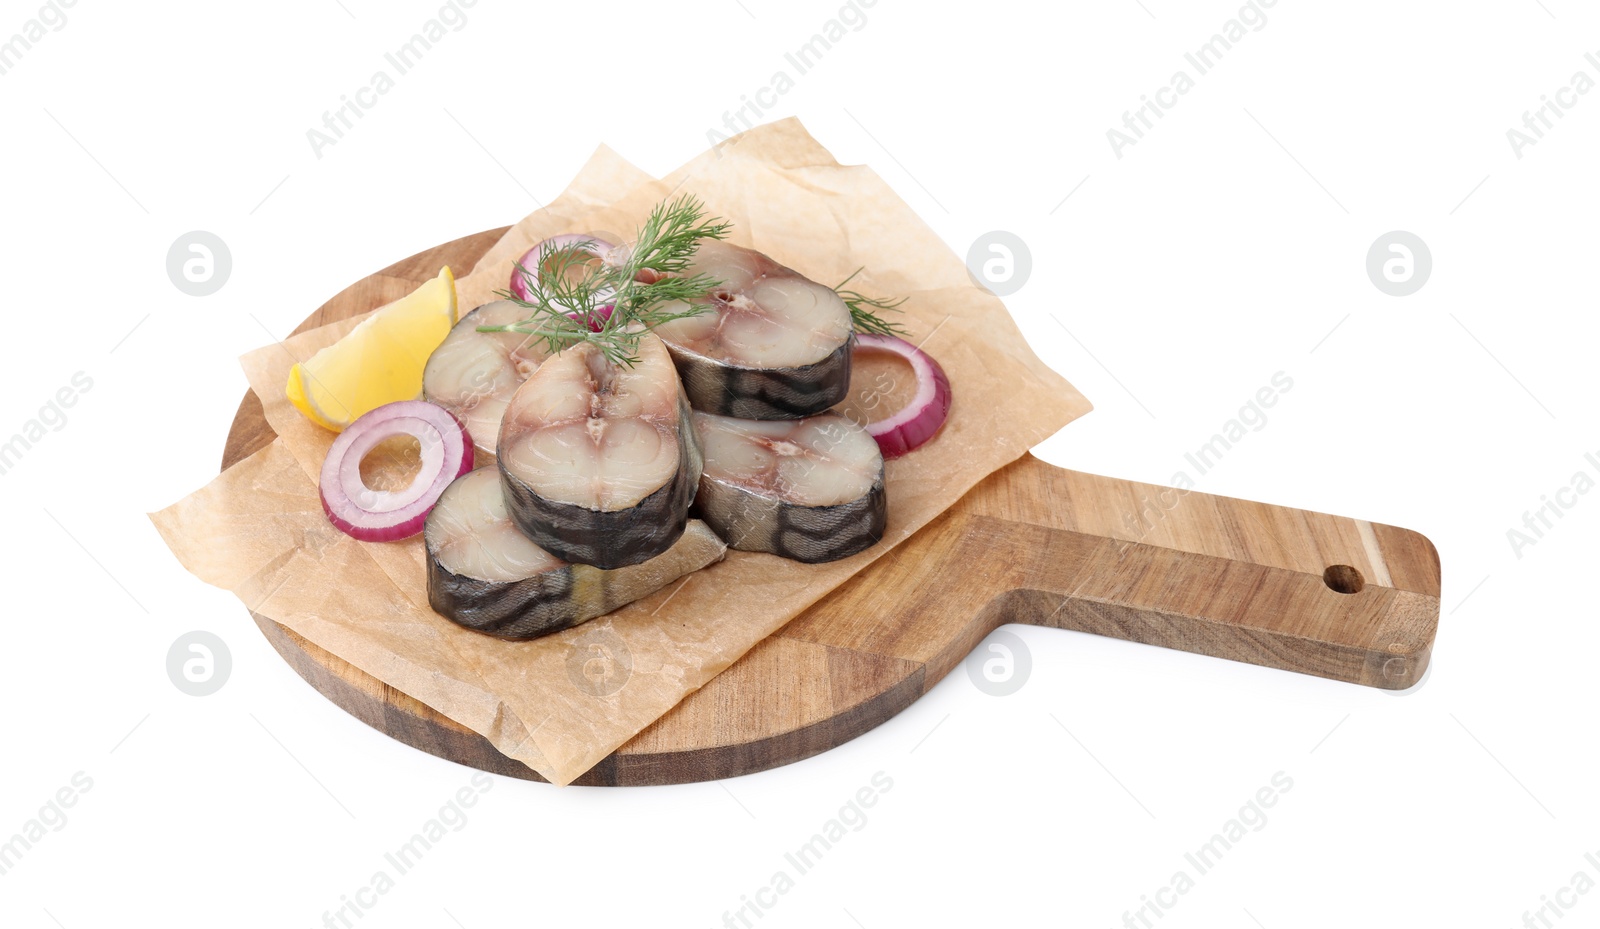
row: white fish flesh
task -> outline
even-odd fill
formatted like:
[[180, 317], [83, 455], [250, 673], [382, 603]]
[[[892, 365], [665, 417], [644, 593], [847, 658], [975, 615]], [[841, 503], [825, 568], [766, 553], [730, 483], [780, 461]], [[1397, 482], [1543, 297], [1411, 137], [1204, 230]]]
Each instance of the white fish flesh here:
[[[711, 239], [700, 243], [685, 274], [706, 274], [722, 283], [694, 305], [703, 309], [698, 315], [660, 324], [653, 329], [666, 342], [679, 369], [690, 403], [697, 410], [748, 419], [794, 419], [822, 412], [846, 397], [850, 379], [852, 318], [848, 307], [833, 289], [810, 280], [761, 253]], [[663, 309], [680, 313], [690, 308], [689, 304], [667, 304]]]
[[591, 342], [579, 342], [546, 360], [512, 396], [502, 420], [496, 454], [511, 520], [536, 543], [563, 560], [609, 569], [636, 564], [667, 550], [682, 533], [701, 473], [702, 459], [686, 399], [669, 355], [660, 338], [641, 332], [634, 366], [614, 364]]
[[462, 626], [507, 639], [526, 639], [553, 633], [609, 612], [664, 587], [680, 577], [722, 559], [726, 546], [703, 521], [691, 520], [680, 538], [663, 553], [636, 565], [610, 570], [565, 562], [536, 545], [518, 530], [508, 515], [497, 469], [481, 468], [460, 477], [449, 486], [427, 518], [424, 533], [428, 564], [428, 595], [432, 609]]
[[537, 336], [512, 332], [479, 332], [477, 327], [510, 325], [526, 318], [531, 311], [508, 299], [482, 305], [461, 318], [430, 356], [423, 372], [423, 398], [450, 411], [467, 427], [476, 448], [486, 454], [494, 453], [504, 410], [515, 391], [547, 357], [546, 342]]
[[855, 554], [878, 542], [884, 535], [887, 516], [884, 460], [875, 439], [860, 426], [833, 411], [794, 421], [750, 421], [696, 411], [693, 417], [706, 459], [696, 504], [697, 512], [733, 549], [768, 552], [807, 563], [829, 562]]

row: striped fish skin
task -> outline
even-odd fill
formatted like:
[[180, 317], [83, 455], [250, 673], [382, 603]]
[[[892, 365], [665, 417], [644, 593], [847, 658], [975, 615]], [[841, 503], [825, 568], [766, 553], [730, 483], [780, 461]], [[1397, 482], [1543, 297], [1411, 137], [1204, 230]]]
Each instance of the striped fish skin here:
[[810, 280], [759, 252], [714, 240], [700, 243], [685, 274], [705, 274], [722, 282], [699, 301], [666, 306], [673, 313], [700, 309], [698, 314], [660, 324], [653, 329], [668, 344], [693, 408], [745, 419], [796, 419], [821, 413], [845, 398], [849, 388], [853, 330], [849, 309], [833, 289]]
[[462, 317], [428, 359], [423, 376], [424, 398], [450, 411], [466, 426], [477, 450], [488, 456], [494, 453], [503, 414], [512, 395], [548, 356], [544, 342], [535, 336], [518, 333], [478, 333], [477, 327], [510, 325], [528, 317], [529, 310], [507, 299], [481, 305]]
[[641, 338], [635, 367], [613, 365], [590, 343], [578, 343], [546, 361], [513, 397], [503, 418], [496, 456], [510, 518], [527, 537], [564, 561], [612, 569], [640, 563], [667, 550], [682, 535], [704, 463], [687, 401], [666, 347], [647, 332]]
[[667, 343], [691, 404], [695, 409], [743, 419], [762, 420], [793, 420], [817, 414], [844, 400], [849, 391], [853, 337], [817, 363], [796, 367], [759, 368], [719, 361], [688, 348]]
[[462, 626], [500, 638], [522, 640], [558, 632], [614, 610], [662, 588], [685, 575], [722, 559], [727, 548], [705, 523], [691, 519], [681, 537], [665, 553], [639, 564], [614, 570], [564, 562], [538, 547], [515, 528], [506, 510], [496, 469], [483, 467], [454, 481], [428, 518], [424, 533], [427, 554], [429, 603], [436, 612]]
[[883, 538], [888, 521], [884, 463], [875, 441], [864, 429], [839, 414], [831, 412], [797, 421], [748, 421], [696, 411], [694, 421], [707, 457], [696, 504], [698, 514], [735, 550], [766, 552], [809, 564], [834, 561], [866, 550]]

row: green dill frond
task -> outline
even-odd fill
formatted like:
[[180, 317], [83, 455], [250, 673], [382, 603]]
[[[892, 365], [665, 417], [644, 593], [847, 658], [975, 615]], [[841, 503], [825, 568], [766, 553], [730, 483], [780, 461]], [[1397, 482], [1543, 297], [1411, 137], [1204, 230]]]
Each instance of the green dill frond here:
[[[690, 195], [682, 195], [670, 202], [656, 205], [638, 231], [634, 243], [612, 252], [606, 261], [597, 260], [586, 241], [541, 251], [537, 268], [530, 269], [517, 262], [516, 270], [538, 285], [530, 288], [531, 301], [502, 290], [496, 293], [529, 310], [528, 318], [507, 326], [478, 328], [485, 332], [514, 332], [536, 336], [552, 354], [583, 340], [592, 343], [614, 364], [631, 366], [638, 363], [637, 350], [642, 333], [671, 320], [697, 315], [707, 308], [696, 303], [722, 282], [704, 274], [682, 277], [700, 241], [724, 238], [732, 225], [717, 219], [705, 219], [703, 205]], [[645, 270], [652, 271], [653, 283], [641, 283], [636, 279]]]
[[854, 329], [859, 332], [890, 336], [905, 336], [908, 332], [902, 324], [877, 315], [877, 311], [888, 311], [899, 312], [899, 308], [907, 299], [903, 297], [892, 300], [868, 297], [854, 290], [845, 289], [846, 285], [862, 272], [863, 268], [858, 268], [834, 289], [850, 310]]
[[656, 205], [638, 232], [628, 261], [638, 270], [648, 269], [663, 275], [678, 275], [687, 269], [689, 261], [700, 241], [707, 239], [724, 239], [732, 225], [718, 219], [704, 219], [704, 205], [692, 195], [682, 194], [670, 202]]

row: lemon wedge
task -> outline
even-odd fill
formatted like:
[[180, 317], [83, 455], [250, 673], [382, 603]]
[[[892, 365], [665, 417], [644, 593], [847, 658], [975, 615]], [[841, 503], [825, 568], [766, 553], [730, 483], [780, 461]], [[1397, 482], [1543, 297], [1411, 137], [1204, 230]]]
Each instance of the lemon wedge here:
[[389, 402], [421, 398], [424, 366], [432, 352], [438, 347], [458, 320], [455, 279], [447, 266], [437, 276], [404, 297], [376, 311], [339, 340], [291, 369], [285, 391], [289, 400], [306, 418], [323, 427], [339, 433], [364, 413]]

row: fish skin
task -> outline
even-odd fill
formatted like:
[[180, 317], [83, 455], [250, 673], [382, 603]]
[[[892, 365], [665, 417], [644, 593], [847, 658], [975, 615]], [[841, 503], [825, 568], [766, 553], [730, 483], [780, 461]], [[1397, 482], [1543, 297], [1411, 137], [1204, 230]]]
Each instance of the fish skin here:
[[430, 553], [427, 582], [429, 602], [434, 611], [462, 626], [506, 639], [524, 639], [547, 635], [578, 624], [588, 617], [582, 617], [578, 605], [570, 596], [573, 586], [571, 565], [516, 582], [491, 581], [459, 575], [442, 566]]
[[708, 476], [702, 476], [696, 506], [700, 516], [735, 550], [767, 552], [805, 563], [822, 563], [838, 560], [864, 551], [883, 539], [887, 521], [887, 497], [882, 473], [865, 496], [844, 504], [818, 507], [789, 504]]
[[803, 366], [760, 368], [733, 364], [713, 359], [664, 338], [678, 371], [691, 405], [696, 409], [742, 419], [765, 420], [799, 419], [819, 413], [844, 400], [849, 390], [854, 335], [848, 341], [819, 362]]
[[634, 566], [609, 571], [582, 564], [567, 564], [518, 581], [491, 581], [457, 574], [442, 566], [430, 549], [428, 560], [428, 591], [430, 606], [441, 615], [462, 626], [503, 639], [524, 640], [545, 636], [581, 624], [664, 588], [673, 581], [723, 559], [727, 546], [700, 520], [690, 520], [683, 535], [663, 554]]

